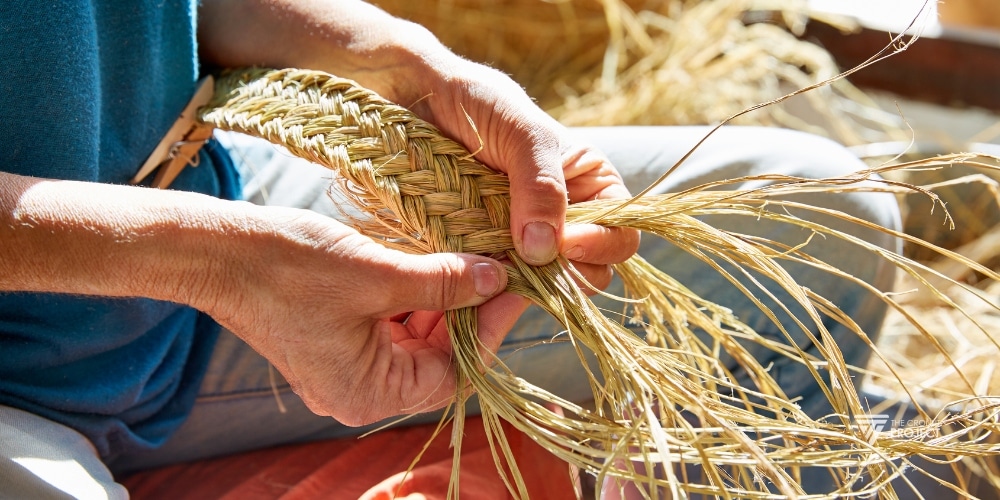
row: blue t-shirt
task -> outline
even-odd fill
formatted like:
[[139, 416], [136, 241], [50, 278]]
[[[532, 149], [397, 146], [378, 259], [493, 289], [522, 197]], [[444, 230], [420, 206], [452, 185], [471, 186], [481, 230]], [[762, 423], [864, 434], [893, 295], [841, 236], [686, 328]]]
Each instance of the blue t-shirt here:
[[[183, 110], [194, 91], [199, 74], [196, 40], [196, 0], [66, 0], [45, 4], [26, 0], [5, 0], [0, 7], [0, 170], [37, 177], [126, 184]], [[92, 440], [102, 456], [109, 459], [124, 451], [154, 447], [162, 443], [189, 413], [219, 328], [209, 317], [186, 306], [145, 299], [117, 299], [29, 293], [0, 293], [0, 403], [29, 411], [76, 428]], [[170, 187], [232, 199], [238, 195], [238, 178], [226, 153], [214, 143], [202, 150], [199, 166], [186, 168]]]

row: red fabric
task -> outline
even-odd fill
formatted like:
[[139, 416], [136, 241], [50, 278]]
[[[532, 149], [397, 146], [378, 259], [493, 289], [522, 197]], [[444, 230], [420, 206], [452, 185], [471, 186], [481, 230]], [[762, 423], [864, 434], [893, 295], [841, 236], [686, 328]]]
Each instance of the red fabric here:
[[[350, 438], [286, 446], [160, 468], [131, 475], [121, 481], [135, 499], [310, 499], [347, 499], [388, 500], [394, 498], [409, 500], [445, 498], [452, 469], [452, 450], [449, 446], [450, 427], [437, 436], [409, 475], [405, 471], [433, 434], [434, 424], [385, 430], [363, 438]], [[531, 498], [559, 500], [577, 498], [569, 466], [537, 445], [526, 436], [504, 423], [503, 428]], [[477, 417], [466, 420], [461, 459], [460, 497], [485, 500], [511, 498], [494, 463], [481, 419]]]

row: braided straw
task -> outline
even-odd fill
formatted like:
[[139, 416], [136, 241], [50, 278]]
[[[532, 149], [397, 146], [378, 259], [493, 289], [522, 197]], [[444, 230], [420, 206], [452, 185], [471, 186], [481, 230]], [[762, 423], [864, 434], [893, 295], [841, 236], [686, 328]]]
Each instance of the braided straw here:
[[[894, 308], [901, 309], [892, 297], [807, 255], [802, 247], [790, 247], [714, 228], [697, 218], [702, 215], [727, 214], [774, 220], [802, 227], [825, 237], [850, 241], [912, 274], [923, 271], [919, 265], [855, 237], [790, 215], [788, 209], [819, 213], [914, 241], [910, 238], [841, 213], [781, 200], [788, 193], [864, 190], [903, 191], [899, 185], [859, 185], [869, 175], [819, 181], [770, 175], [768, 186], [749, 191], [708, 190], [708, 186], [673, 195], [641, 196], [628, 202], [594, 201], [570, 206], [569, 219], [638, 229], [673, 241], [723, 272], [720, 263], [771, 277], [808, 311], [810, 324], [785, 325], [786, 343], [765, 339], [721, 307], [699, 297], [637, 256], [615, 268], [625, 285], [632, 322], [643, 328], [646, 340], [604, 314], [576, 287], [571, 266], [563, 260], [541, 267], [528, 266], [514, 253], [509, 232], [509, 190], [506, 177], [478, 163], [468, 152], [407, 110], [349, 81], [314, 71], [256, 69], [232, 72], [217, 82], [215, 99], [201, 112], [201, 119], [220, 128], [261, 137], [338, 173], [348, 201], [371, 219], [355, 221], [361, 231], [388, 246], [414, 253], [469, 252], [508, 258], [509, 290], [527, 297], [561, 321], [588, 374], [595, 401], [593, 409], [584, 408], [518, 379], [498, 358], [484, 360], [477, 338], [475, 308], [447, 312], [459, 387], [476, 389], [496, 462], [513, 470], [510, 492], [520, 498], [528, 496], [498, 422], [502, 417], [564, 460], [604, 480], [615, 478], [647, 484], [653, 497], [666, 494], [679, 499], [690, 493], [747, 498], [802, 497], [799, 474], [806, 468], [821, 468], [839, 478], [842, 492], [887, 494], [914, 454], [971, 458], [995, 456], [998, 448], [982, 439], [996, 428], [996, 410], [991, 406], [929, 422], [903, 436], [863, 424], [866, 412], [850, 380], [858, 368], [847, 366], [823, 321], [824, 316], [845, 325], [875, 349], [864, 332], [830, 302], [794, 282], [778, 262], [802, 262], [865, 286]], [[807, 367], [838, 414], [828, 421], [814, 421], [797, 407], [747, 348], [756, 343]], [[453, 405], [455, 461], [457, 471], [465, 393], [458, 391]], [[718, 359], [723, 351], [745, 370], [756, 387], [741, 387]], [[798, 348], [788, 330], [803, 329], [818, 348], [820, 360]], [[956, 161], [951, 158], [883, 168], [919, 168]], [[950, 254], [990, 279], [1000, 279], [996, 273]], [[726, 276], [750, 297], [769, 291], [747, 289], [731, 275]], [[776, 313], [757, 301], [764, 314], [774, 318]], [[586, 361], [588, 351], [597, 359], [593, 366]], [[457, 473], [451, 494], [457, 495]], [[822, 376], [816, 362], [826, 366]], [[560, 408], [552, 412], [543, 402]]]

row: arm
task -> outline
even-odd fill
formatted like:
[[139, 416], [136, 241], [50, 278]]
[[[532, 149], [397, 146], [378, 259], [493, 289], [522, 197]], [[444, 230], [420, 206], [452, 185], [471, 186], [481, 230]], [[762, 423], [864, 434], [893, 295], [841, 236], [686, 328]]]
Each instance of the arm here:
[[[182, 291], [204, 272], [226, 274], [217, 264], [225, 263], [219, 237], [251, 222], [246, 214], [237, 215], [225, 202], [203, 195], [80, 182], [45, 180], [0, 172], [0, 274], [0, 290], [46, 292], [122, 297], [139, 296], [206, 306], [210, 299]], [[215, 280], [218, 276], [204, 276], [204, 280]], [[208, 217], [214, 211], [218, 216]]]

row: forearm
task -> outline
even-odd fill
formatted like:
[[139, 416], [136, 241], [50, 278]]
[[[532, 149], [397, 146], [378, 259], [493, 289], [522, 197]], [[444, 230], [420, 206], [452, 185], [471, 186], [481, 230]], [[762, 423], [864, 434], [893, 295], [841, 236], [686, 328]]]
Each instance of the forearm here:
[[216, 287], [233, 274], [232, 247], [241, 239], [262, 229], [256, 219], [236, 209], [235, 203], [196, 194], [136, 187], [81, 182], [44, 180], [0, 172], [0, 290], [47, 292], [106, 296], [139, 296], [185, 303], [202, 308], [210, 307]]
[[348, 0], [204, 0], [199, 12], [199, 43], [203, 59], [222, 67], [260, 66], [273, 67], [295, 67], [321, 70], [352, 79], [390, 99], [406, 104], [425, 96], [435, 80], [447, 73], [448, 67], [466, 63], [447, 49], [429, 32], [421, 26], [396, 18], [365, 2]]

